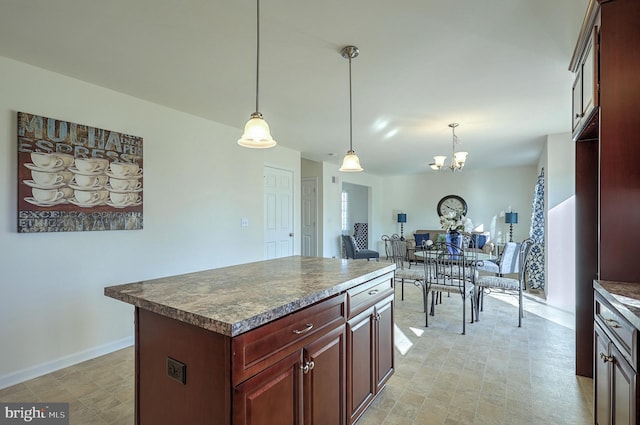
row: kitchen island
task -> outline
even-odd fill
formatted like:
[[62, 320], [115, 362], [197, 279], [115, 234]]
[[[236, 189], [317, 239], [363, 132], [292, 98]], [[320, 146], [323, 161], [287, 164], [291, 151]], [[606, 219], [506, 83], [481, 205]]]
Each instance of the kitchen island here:
[[109, 287], [105, 288], [105, 295], [135, 305], [136, 399], [136, 421], [138, 425], [155, 424], [252, 424], [351, 424], [357, 420], [384, 386], [393, 372], [393, 334], [394, 264], [294, 256]]

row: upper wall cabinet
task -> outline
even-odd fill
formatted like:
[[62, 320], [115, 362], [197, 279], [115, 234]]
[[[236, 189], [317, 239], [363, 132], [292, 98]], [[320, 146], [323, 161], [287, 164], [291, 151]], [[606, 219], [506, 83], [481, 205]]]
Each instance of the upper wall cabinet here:
[[599, 33], [600, 23], [599, 4], [595, 1], [591, 1], [581, 29], [580, 36], [570, 64], [570, 69], [575, 76], [572, 92], [572, 132], [574, 140], [583, 140], [594, 139], [598, 137], [599, 78]]

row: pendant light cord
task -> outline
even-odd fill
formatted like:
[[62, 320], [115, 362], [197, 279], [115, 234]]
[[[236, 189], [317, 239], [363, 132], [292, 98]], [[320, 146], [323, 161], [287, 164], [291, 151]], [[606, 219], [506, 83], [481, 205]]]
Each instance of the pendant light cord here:
[[353, 123], [352, 122], [352, 80], [351, 61], [352, 59], [350, 54], [349, 59], [349, 102], [350, 114], [349, 112], [350, 118], [350, 151], [353, 151], [352, 144]]
[[260, 0], [257, 0], [257, 4], [256, 11], [257, 9], [256, 25], [257, 29], [256, 34], [256, 47], [257, 45], [256, 52], [256, 105], [255, 112], [259, 112], [259, 75], [260, 53]]

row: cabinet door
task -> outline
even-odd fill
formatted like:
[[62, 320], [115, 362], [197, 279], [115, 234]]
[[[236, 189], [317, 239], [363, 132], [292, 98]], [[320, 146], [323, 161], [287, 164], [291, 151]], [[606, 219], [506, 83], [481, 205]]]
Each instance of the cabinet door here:
[[576, 74], [572, 90], [572, 131], [575, 135], [579, 127], [582, 119], [582, 92], [583, 78], [581, 66]]
[[[305, 425], [345, 425], [346, 419], [346, 404], [345, 347], [345, 326], [341, 325], [333, 331], [305, 347], [303, 369], [304, 379], [304, 409]], [[305, 366], [309, 367], [308, 372], [304, 374]]]
[[584, 61], [582, 65], [582, 103], [581, 116], [584, 120], [589, 116], [594, 107], [595, 86], [596, 84], [595, 77], [596, 75], [595, 70], [595, 66], [594, 43], [593, 38], [587, 48]]
[[637, 424], [636, 404], [637, 384], [637, 375], [633, 369], [615, 346], [611, 343], [611, 356], [613, 357], [612, 390], [612, 408], [613, 414], [612, 423], [616, 425], [633, 425]]
[[609, 354], [610, 341], [598, 324], [594, 324], [594, 346], [595, 350], [594, 357], [594, 374], [595, 408], [594, 416], [596, 425], [611, 425], [611, 388], [610, 384], [611, 380], [611, 362], [607, 361]]
[[393, 373], [394, 369], [394, 355], [393, 302], [394, 298], [393, 295], [378, 303], [375, 307], [376, 329], [376, 393], [381, 390]]
[[374, 316], [374, 308], [370, 307], [347, 322], [347, 411], [349, 415], [349, 424], [355, 422], [373, 399], [376, 388], [374, 373], [375, 355], [375, 342], [374, 333], [375, 329]]
[[276, 363], [238, 386], [234, 390], [233, 408], [234, 412], [234, 425], [302, 425], [302, 351], [299, 350]]

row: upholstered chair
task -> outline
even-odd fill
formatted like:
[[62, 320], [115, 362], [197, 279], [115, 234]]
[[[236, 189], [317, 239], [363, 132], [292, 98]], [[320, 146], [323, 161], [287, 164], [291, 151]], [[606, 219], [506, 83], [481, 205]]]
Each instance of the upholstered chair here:
[[[481, 302], [482, 308], [482, 300], [485, 292], [500, 291], [517, 295], [518, 299], [518, 327], [521, 327], [522, 319], [524, 315], [523, 308], [524, 274], [527, 259], [532, 243], [532, 239], [527, 239], [520, 243], [508, 243], [503, 254], [500, 259], [501, 260], [495, 267], [491, 266], [489, 271], [497, 274], [479, 276], [476, 283]], [[513, 278], [505, 277], [504, 274], [514, 273], [513, 267], [518, 274], [517, 279]], [[485, 265], [477, 267], [485, 271], [487, 261], [484, 261]], [[513, 256], [514, 248], [518, 249]]]
[[379, 259], [379, 254], [377, 251], [366, 249], [358, 249], [353, 236], [349, 235], [343, 235], [341, 236], [346, 258], [351, 259], [368, 259], [366, 260], [375, 259], [377, 262]]

